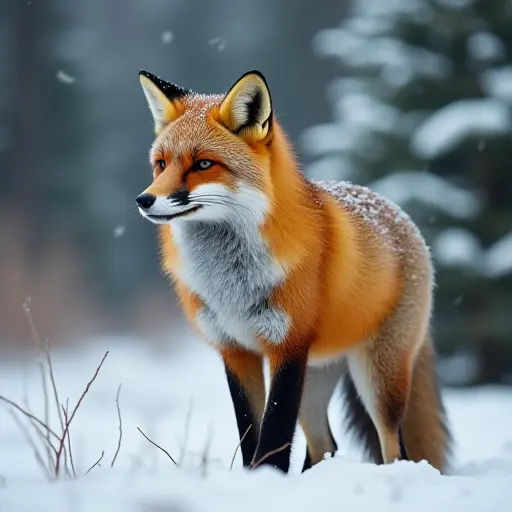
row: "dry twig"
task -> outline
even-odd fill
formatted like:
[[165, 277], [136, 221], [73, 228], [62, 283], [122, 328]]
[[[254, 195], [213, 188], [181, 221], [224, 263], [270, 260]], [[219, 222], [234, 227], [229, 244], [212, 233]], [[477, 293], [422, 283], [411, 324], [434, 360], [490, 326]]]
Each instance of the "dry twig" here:
[[116, 403], [119, 425], [119, 435], [117, 447], [116, 451], [113, 458], [111, 462], [111, 467], [113, 467], [117, 458], [119, 452], [121, 447], [123, 433], [122, 426], [122, 420], [119, 402], [119, 398], [122, 385], [120, 382], [117, 392], [116, 397]]
[[[19, 429], [24, 437], [27, 443], [31, 448], [34, 454], [36, 461], [41, 468], [43, 472], [48, 479], [52, 478], [51, 472], [49, 468], [45, 463], [34, 440], [31, 437], [26, 427], [17, 416], [14, 411], [8, 411]], [[44, 434], [40, 433], [43, 435], [44, 439]]]
[[52, 362], [49, 348], [48, 341], [46, 341], [45, 348], [45, 355], [48, 367], [55, 403], [57, 410], [60, 424], [62, 432], [64, 429], [64, 421], [62, 413], [61, 415], [61, 410], [59, 406], [60, 402], [58, 395], [58, 390], [56, 385]]
[[[71, 442], [71, 438], [70, 431], [68, 431], [67, 438], [69, 457], [70, 462], [73, 475], [74, 478], [76, 478], [76, 473], [72, 451]], [[62, 409], [64, 418], [66, 425], [68, 421], [69, 399], [67, 399], [66, 402], [66, 407], [65, 407], [61, 404]]]
[[185, 422], [185, 426], [184, 435], [181, 445], [180, 456], [180, 464], [182, 463], [185, 457], [187, 447], [188, 443], [190, 429], [190, 425], [193, 407], [193, 398], [191, 397], [189, 401], [189, 405], [187, 411]]
[[15, 402], [7, 398], [0, 394], [0, 400], [8, 404], [16, 409], [24, 415], [38, 424], [57, 440], [60, 441], [60, 437], [46, 424], [41, 420], [20, 406]]
[[[71, 465], [72, 477], [77, 477], [73, 459], [70, 426], [92, 384], [96, 379], [110, 351], [104, 354], [92, 378], [87, 384], [77, 403], [69, 415], [69, 400], [66, 401], [66, 407], [60, 403], [48, 341], [43, 345], [36, 329], [29, 305], [30, 297], [22, 304], [31, 331], [33, 343], [37, 350], [38, 364], [41, 375], [44, 400], [44, 420], [38, 417], [31, 412], [26, 391], [24, 387], [24, 407], [0, 394], [0, 401], [5, 403], [14, 409], [10, 413], [28, 444], [32, 449], [37, 462], [42, 468], [48, 478], [58, 478], [63, 466], [68, 475], [71, 476], [68, 459]], [[47, 383], [49, 379], [62, 433], [58, 434], [50, 427], [50, 408], [49, 391]], [[120, 437], [117, 448], [111, 465], [113, 466], [120, 449], [122, 436], [122, 422], [119, 404], [119, 395], [121, 386], [119, 386], [116, 400], [118, 412]], [[36, 434], [43, 444], [43, 448], [33, 439], [27, 427], [15, 413], [21, 413], [30, 423]], [[104, 455], [103, 451], [100, 459], [89, 469], [87, 473], [100, 462]], [[45, 464], [42, 449], [46, 451], [48, 460]], [[51, 441], [56, 441], [57, 447]]]
[[[33, 343], [37, 351], [38, 358], [41, 357], [43, 351], [40, 337], [35, 325], [29, 304], [32, 298], [28, 297], [22, 304], [23, 309], [31, 332]], [[40, 358], [37, 363], [40, 370], [43, 393], [44, 407], [44, 422], [47, 426], [50, 424], [49, 419], [49, 407], [47, 383], [46, 374], [43, 362]], [[46, 430], [46, 448], [48, 459], [48, 463], [50, 467], [53, 465], [53, 460], [50, 449], [51, 444], [50, 439], [50, 433]]]
[[177, 465], [176, 461], [173, 458], [166, 450], [147, 437], [145, 433], [138, 427], [137, 428], [137, 429], [146, 439], [148, 441], [153, 445], [159, 449], [166, 454], [169, 459], [176, 465]]
[[212, 425], [210, 423], [208, 430], [208, 435], [201, 457], [201, 463], [200, 467], [202, 476], [204, 479], [207, 475], [207, 472], [209, 460], [209, 454], [210, 446], [212, 441], [213, 433]]
[[55, 474], [58, 475], [60, 470], [60, 466], [61, 456], [64, 449], [64, 446], [69, 429], [71, 423], [86, 394], [87, 394], [92, 384], [96, 379], [101, 368], [105, 360], [109, 354], [109, 351], [106, 351], [93, 376], [91, 380], [87, 384], [85, 389], [79, 399], [67, 421], [63, 432], [57, 452], [57, 457], [55, 465]]
[[290, 446], [291, 444], [292, 443], [288, 442], [276, 449], [272, 450], [268, 452], [264, 455], [256, 462], [251, 464], [251, 469], [255, 469], [260, 465], [269, 457], [284, 450]]
[[230, 467], [230, 472], [233, 468], [234, 462], [239, 448], [240, 448], [242, 443], [253, 425], [251, 424], [246, 430], [235, 449], [231, 462]]
[[104, 450], [103, 452], [102, 450], [101, 455], [97, 461], [86, 471], [85, 475], [86, 475], [93, 469], [97, 466], [99, 466], [101, 467], [100, 463], [104, 456]]

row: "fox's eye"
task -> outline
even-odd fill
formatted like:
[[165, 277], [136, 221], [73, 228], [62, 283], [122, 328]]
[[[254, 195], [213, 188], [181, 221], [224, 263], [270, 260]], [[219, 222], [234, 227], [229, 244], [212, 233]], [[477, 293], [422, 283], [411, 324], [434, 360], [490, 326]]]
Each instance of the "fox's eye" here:
[[156, 166], [160, 168], [161, 169], [165, 169], [166, 165], [166, 164], [165, 160], [161, 159], [156, 161]]
[[213, 163], [209, 160], [204, 160], [204, 159], [198, 161], [197, 166], [199, 169], [203, 170], [207, 169], [213, 165]]

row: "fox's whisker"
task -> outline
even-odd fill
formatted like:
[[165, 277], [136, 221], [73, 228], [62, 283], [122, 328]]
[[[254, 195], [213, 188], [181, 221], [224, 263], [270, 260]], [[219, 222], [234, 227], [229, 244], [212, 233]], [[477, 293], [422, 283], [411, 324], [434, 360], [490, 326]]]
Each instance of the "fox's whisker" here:
[[205, 203], [209, 201], [211, 204], [215, 204], [229, 207], [235, 210], [235, 211], [240, 208], [244, 209], [248, 212], [253, 216], [254, 214], [252, 210], [246, 205], [242, 203], [232, 201], [222, 196], [218, 195], [211, 195], [204, 194], [190, 197], [191, 202], [197, 202], [198, 204]]

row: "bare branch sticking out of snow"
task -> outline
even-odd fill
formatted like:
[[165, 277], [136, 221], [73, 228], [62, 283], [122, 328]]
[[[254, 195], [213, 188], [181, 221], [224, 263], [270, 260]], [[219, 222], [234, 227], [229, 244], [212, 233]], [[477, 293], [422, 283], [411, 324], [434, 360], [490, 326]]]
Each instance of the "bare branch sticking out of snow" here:
[[63, 70], [59, 70], [56, 75], [58, 81], [64, 84], [69, 85], [73, 84], [76, 80], [76, 78], [72, 76]]
[[153, 441], [138, 427], [137, 428], [137, 429], [143, 436], [146, 440], [160, 450], [167, 455], [167, 457], [175, 464], [173, 465], [177, 465], [177, 464], [175, 460], [169, 453], [169, 452], [159, 445]]
[[369, 187], [400, 205], [413, 201], [419, 201], [432, 205], [453, 216], [461, 218], [470, 218], [477, 214], [480, 209], [480, 203], [477, 197], [473, 192], [459, 188], [440, 177], [431, 173], [422, 171], [404, 171], [391, 174], [370, 184]]
[[434, 113], [423, 122], [412, 136], [411, 145], [413, 151], [422, 158], [432, 158], [441, 156], [447, 153], [469, 136], [489, 136], [508, 133], [512, 125], [512, 119], [508, 105], [496, 99], [471, 99], [469, 100], [459, 100], [447, 105]]

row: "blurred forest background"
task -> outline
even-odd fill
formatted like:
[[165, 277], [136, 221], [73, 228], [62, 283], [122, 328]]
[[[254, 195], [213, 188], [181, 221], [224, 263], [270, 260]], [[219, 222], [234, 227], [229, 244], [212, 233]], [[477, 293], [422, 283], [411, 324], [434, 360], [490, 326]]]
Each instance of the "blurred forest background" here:
[[29, 308], [41, 336], [55, 344], [74, 343], [105, 334], [142, 339], [150, 348], [169, 348], [181, 344], [185, 328], [173, 294], [159, 271], [154, 228], [141, 219], [133, 198], [150, 183], [148, 152], [153, 136], [150, 115], [136, 75], [143, 68], [185, 87], [202, 92], [223, 92], [247, 69], [261, 69], [270, 83], [277, 115], [294, 142], [306, 175], [319, 179], [345, 179], [370, 186], [404, 207], [419, 225], [432, 249], [437, 275], [434, 325], [442, 378], [448, 384], [512, 383], [512, 64], [512, 2], [508, 0], [262, 0], [255, 2], [232, 0], [0, 0], [0, 356], [30, 345], [31, 331], [24, 311]]

